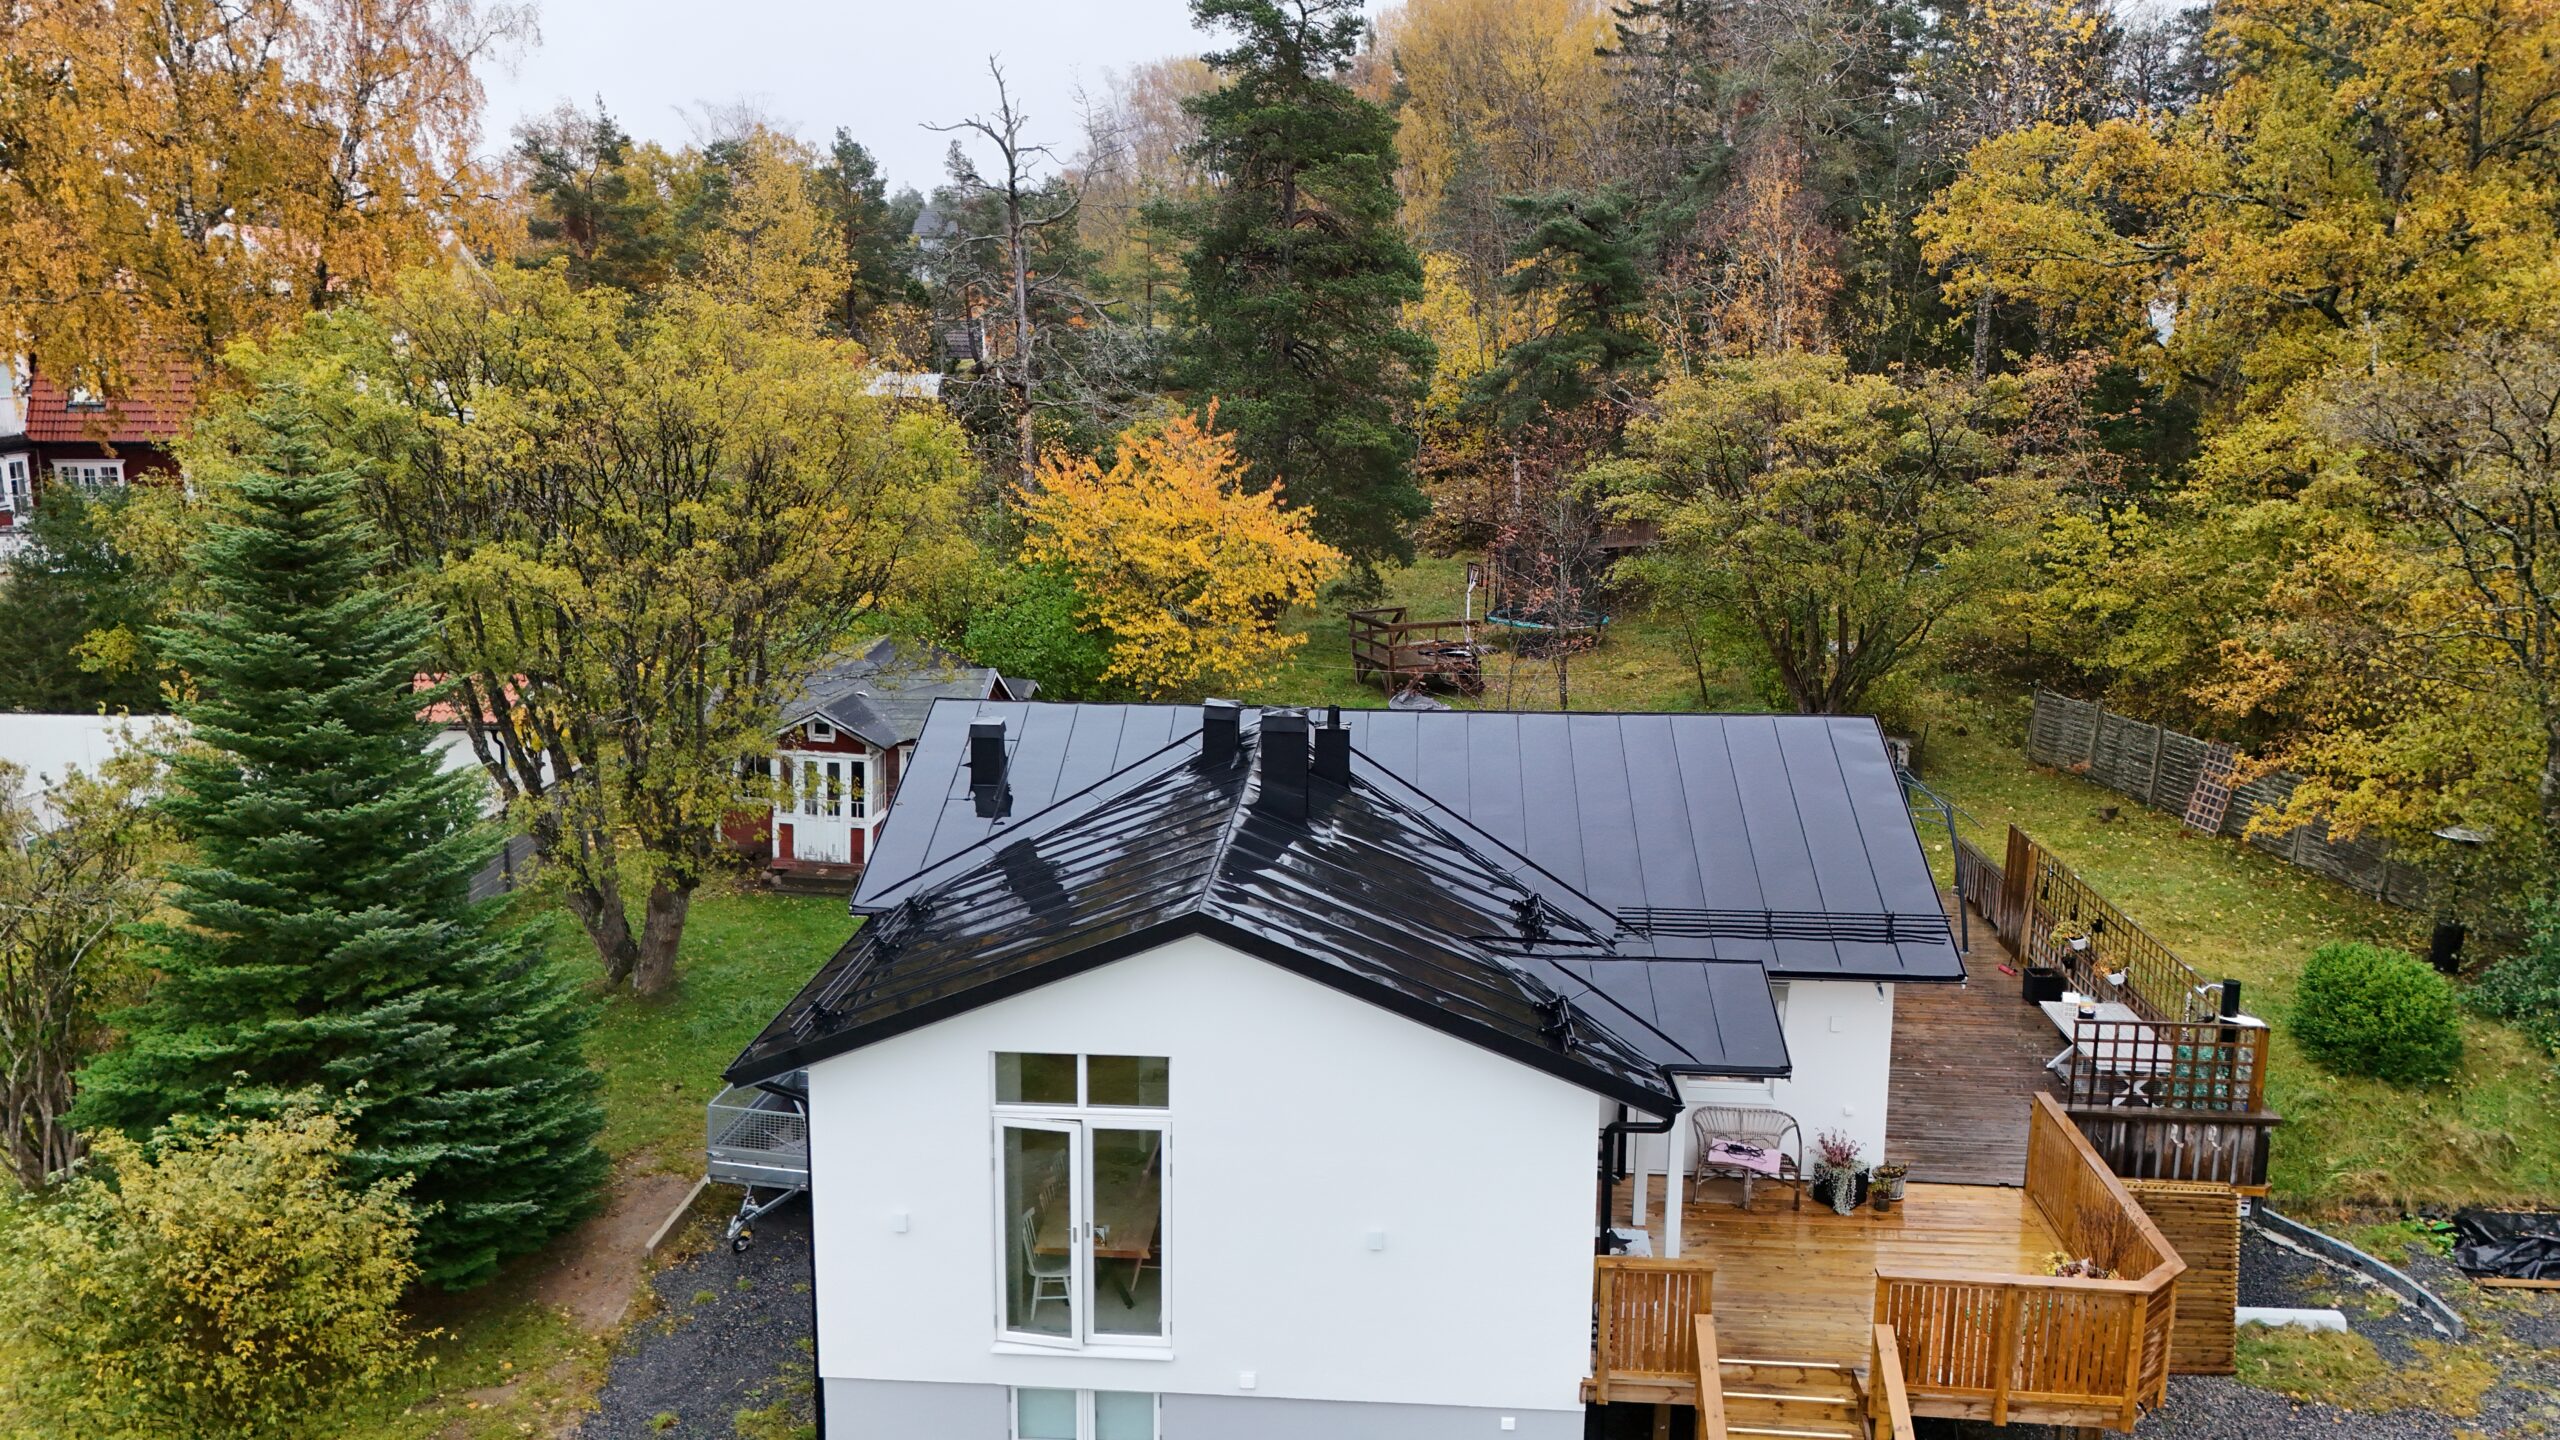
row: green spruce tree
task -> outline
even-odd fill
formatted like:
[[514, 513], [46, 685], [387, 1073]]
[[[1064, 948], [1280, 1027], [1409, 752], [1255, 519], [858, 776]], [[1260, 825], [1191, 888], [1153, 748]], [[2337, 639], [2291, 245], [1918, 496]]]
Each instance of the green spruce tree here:
[[1220, 405], [1219, 424], [1233, 428], [1258, 484], [1281, 483], [1287, 502], [1313, 509], [1317, 535], [1346, 553], [1370, 586], [1378, 563], [1412, 558], [1411, 526], [1428, 508], [1410, 470], [1417, 443], [1408, 422], [1426, 387], [1434, 356], [1429, 340], [1403, 325], [1402, 306], [1421, 297], [1421, 264], [1397, 225], [1395, 120], [1387, 110], [1353, 93], [1338, 77], [1355, 52], [1365, 21], [1358, 0], [1192, 0], [1196, 23], [1229, 34], [1233, 44], [1204, 58], [1225, 83], [1185, 103], [1201, 125], [1197, 158], [1220, 182], [1204, 200], [1155, 212], [1187, 245], [1189, 328], [1175, 364], [1177, 384]]
[[1470, 402], [1485, 408], [1499, 426], [1511, 431], [1606, 400], [1612, 425], [1631, 407], [1628, 387], [1650, 376], [1658, 351], [1642, 328], [1646, 299], [1644, 278], [1637, 260], [1639, 242], [1628, 196], [1614, 190], [1587, 197], [1561, 195], [1504, 197], [1503, 205], [1529, 233], [1510, 258], [1516, 262], [1503, 281], [1504, 292], [1552, 316], [1551, 323], [1511, 347], [1470, 388]]
[[346, 1182], [360, 1191], [393, 1174], [414, 1176], [408, 1198], [422, 1208], [417, 1258], [425, 1280], [456, 1289], [487, 1279], [506, 1256], [534, 1248], [586, 1209], [603, 1175], [597, 1081], [580, 1054], [589, 1012], [522, 933], [495, 928], [491, 906], [469, 899], [468, 878], [491, 858], [496, 838], [477, 818], [478, 776], [443, 772], [412, 687], [431, 621], [368, 582], [378, 551], [351, 495], [352, 476], [324, 466], [313, 420], [293, 396], [269, 394], [256, 413], [264, 443], [195, 555], [207, 602], [161, 640], [193, 688], [180, 707], [192, 739], [174, 758], [165, 808], [194, 849], [173, 873], [176, 922], [147, 932], [161, 977], [143, 1003], [117, 1020], [127, 1038], [84, 1073], [75, 1119], [142, 1137], [177, 1115], [216, 1116], [227, 1094], [252, 1113], [311, 1087], [361, 1106]]

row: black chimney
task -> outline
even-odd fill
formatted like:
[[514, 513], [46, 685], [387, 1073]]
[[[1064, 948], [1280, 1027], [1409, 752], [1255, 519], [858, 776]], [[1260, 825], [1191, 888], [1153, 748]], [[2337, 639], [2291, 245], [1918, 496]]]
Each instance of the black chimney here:
[[1210, 765], [1222, 765], [1232, 762], [1238, 753], [1241, 707], [1235, 700], [1211, 699], [1204, 702], [1202, 718], [1202, 754], [1204, 762]]
[[1304, 819], [1307, 813], [1306, 792], [1309, 758], [1307, 717], [1301, 712], [1265, 709], [1260, 722], [1261, 780], [1257, 806], [1292, 819]]
[[1348, 729], [1341, 722], [1340, 707], [1328, 707], [1325, 723], [1313, 731], [1313, 772], [1317, 777], [1342, 785], [1350, 784], [1350, 750]]
[[982, 818], [998, 818], [1008, 814], [1010, 795], [1005, 780], [1007, 753], [1005, 741], [1005, 723], [1001, 718], [974, 719], [970, 725], [967, 763], [975, 812]]

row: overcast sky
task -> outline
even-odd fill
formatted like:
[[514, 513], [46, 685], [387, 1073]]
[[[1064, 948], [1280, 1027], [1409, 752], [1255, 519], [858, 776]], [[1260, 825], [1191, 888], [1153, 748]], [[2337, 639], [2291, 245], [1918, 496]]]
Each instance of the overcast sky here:
[[588, 105], [596, 95], [632, 134], [674, 145], [694, 139], [704, 107], [748, 102], [805, 138], [823, 143], [842, 125], [873, 151], [892, 183], [927, 189], [939, 181], [949, 138], [920, 129], [920, 122], [956, 120], [992, 105], [985, 60], [996, 54], [1031, 114], [1033, 137], [1070, 150], [1080, 133], [1076, 86], [1102, 94], [1108, 71], [1163, 56], [1206, 49], [1183, 0], [738, 0], [709, 4], [654, 0], [540, 0], [541, 43], [505, 67], [488, 68], [484, 149], [502, 151], [517, 120], [569, 100]]

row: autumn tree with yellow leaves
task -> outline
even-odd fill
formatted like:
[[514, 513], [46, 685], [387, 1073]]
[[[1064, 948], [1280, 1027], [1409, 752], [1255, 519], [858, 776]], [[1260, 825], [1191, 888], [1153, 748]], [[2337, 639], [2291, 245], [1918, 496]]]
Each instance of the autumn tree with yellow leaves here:
[[96, 377], [111, 394], [140, 361], [170, 356], [204, 371], [229, 341], [369, 291], [453, 239], [484, 238], [503, 218], [491, 208], [493, 182], [472, 161], [483, 90], [473, 68], [531, 33], [530, 9], [470, 0], [175, 0], [143, 5], [94, 0], [35, 0], [0, 12], [0, 343], [33, 351], [40, 369]]
[[1310, 512], [1282, 506], [1280, 483], [1249, 490], [1232, 435], [1217, 429], [1214, 403], [1203, 416], [1179, 415], [1155, 427], [1135, 427], [1119, 436], [1110, 465], [1086, 457], [1050, 456], [1044, 460], [1038, 489], [1020, 492], [1027, 563], [1056, 567], [1072, 577], [1093, 623], [1111, 635], [1111, 658], [1102, 679], [1149, 698], [1254, 684], [1299, 647], [1305, 637], [1281, 633], [1276, 619], [1287, 606], [1308, 604], [1343, 567], [1343, 555], [1314, 538]]

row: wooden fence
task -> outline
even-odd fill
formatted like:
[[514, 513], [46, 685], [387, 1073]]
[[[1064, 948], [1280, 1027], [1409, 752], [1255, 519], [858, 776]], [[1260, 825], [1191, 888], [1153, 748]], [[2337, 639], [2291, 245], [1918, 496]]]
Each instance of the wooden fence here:
[[1924, 1413], [1985, 1419], [1995, 1425], [2035, 1423], [2128, 1430], [2164, 1393], [2174, 1330], [2177, 1280], [2185, 1267], [2177, 1253], [2054, 1100], [2039, 1094], [2031, 1114], [2026, 1193], [2068, 1250], [2110, 1266], [2122, 1278], [2094, 1279], [1883, 1269], [1877, 1272], [1874, 1323], [1892, 1326], [1905, 1388]]
[[1608, 1402], [1612, 1383], [1694, 1383], [1698, 1371], [1696, 1318], [1711, 1313], [1714, 1265], [1706, 1259], [1605, 1256], [1595, 1258], [1595, 1399]]
[[[2035, 696], [2026, 748], [2029, 759], [2077, 774], [2168, 814], [2187, 817], [2199, 790], [2219, 768], [2228, 773], [2229, 748], [2107, 711], [2101, 706], [2040, 689]], [[2282, 807], [2300, 781], [2288, 772], [2274, 772], [2232, 789], [2217, 816], [2209, 805], [2194, 812], [2216, 822], [2215, 830], [2393, 904], [2414, 908], [2425, 905], [2426, 879], [2416, 867], [2393, 857], [2388, 840], [2369, 833], [2350, 839], [2333, 836], [2324, 820], [2276, 833], [2248, 834], [2249, 822], [2258, 812]]]
[[2176, 1318], [2171, 1342], [2170, 1369], [2181, 1374], [2232, 1374], [2235, 1369], [2235, 1318], [2240, 1241], [2238, 1196], [2228, 1185], [2129, 1180], [2126, 1186], [2188, 1266], [2177, 1285]]

